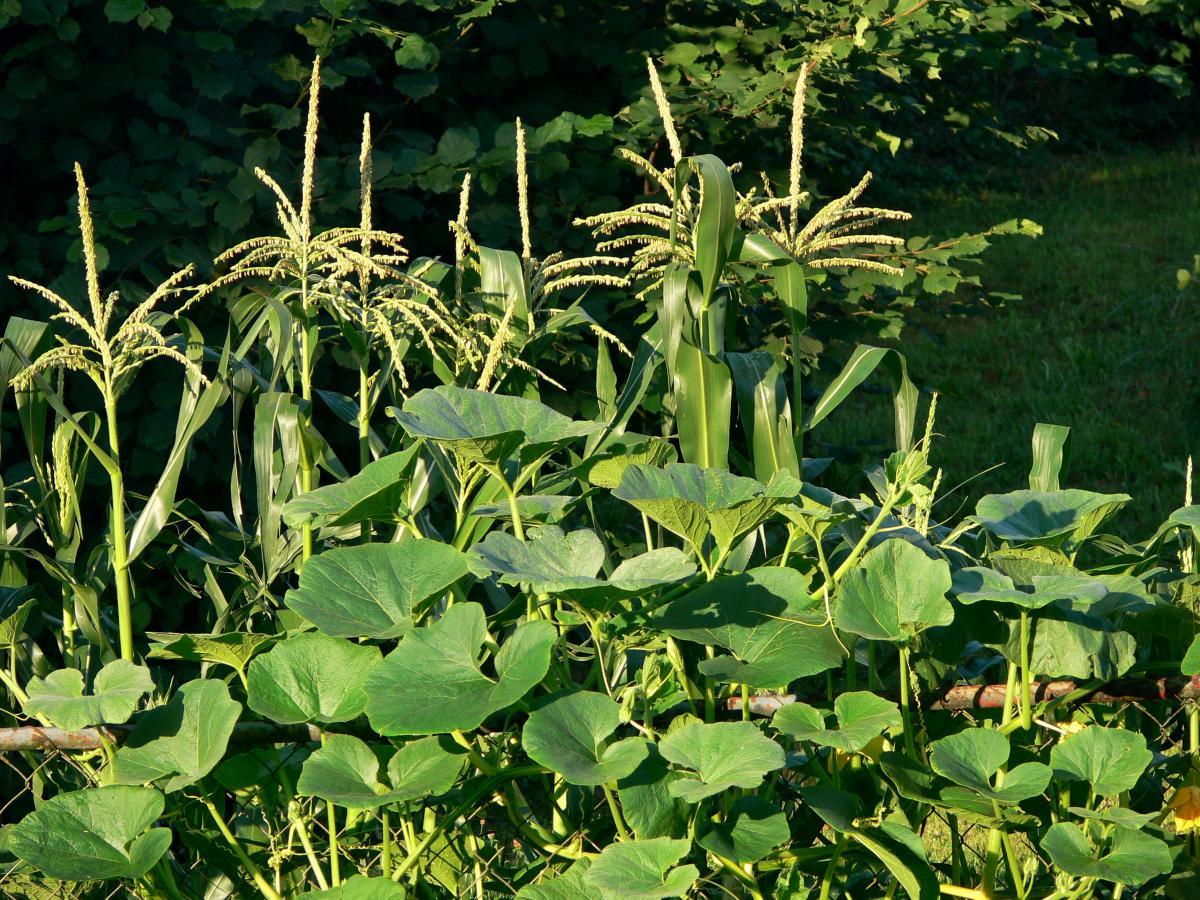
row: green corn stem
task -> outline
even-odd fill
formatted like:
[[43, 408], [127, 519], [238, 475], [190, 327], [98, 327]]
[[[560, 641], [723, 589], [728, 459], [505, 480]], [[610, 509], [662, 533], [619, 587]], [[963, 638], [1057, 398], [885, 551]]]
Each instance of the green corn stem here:
[[329, 885], [314, 849], [308, 829], [298, 801], [294, 799], [288, 803], [288, 813], [290, 823], [298, 837], [313, 875], [322, 890], [327, 890]]
[[211, 798], [206, 795], [200, 798], [201, 803], [205, 806], [219, 831], [234, 853], [243, 867], [247, 871], [262, 894], [268, 900], [283, 900], [282, 896], [266, 878], [250, 858], [236, 837], [229, 828]]
[[621, 841], [629, 841], [633, 839], [622, 814], [618, 801], [614, 783], [606, 783], [601, 786], [607, 802], [614, 825]]
[[120, 655], [123, 660], [133, 661], [132, 590], [128, 569], [128, 543], [124, 514], [125, 500], [120, 458], [117, 411], [117, 397], [110, 386], [105, 392], [104, 401], [110, 455], [114, 466], [109, 470], [111, 497], [112, 568], [116, 592]]
[[1029, 613], [1023, 608], [1020, 613], [1020, 655], [1021, 675], [1020, 714], [1021, 728], [1027, 730], [1032, 727], [1032, 675], [1030, 671], [1030, 634]]

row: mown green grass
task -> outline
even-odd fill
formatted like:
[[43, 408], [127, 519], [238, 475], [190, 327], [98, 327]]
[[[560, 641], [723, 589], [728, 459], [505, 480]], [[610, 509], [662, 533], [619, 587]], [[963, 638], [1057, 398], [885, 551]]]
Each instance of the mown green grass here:
[[[915, 211], [914, 233], [955, 234], [1019, 216], [1033, 219], [1045, 227], [1042, 238], [1002, 238], [986, 253], [983, 280], [991, 289], [1023, 295], [986, 315], [948, 320], [934, 312], [918, 312], [899, 344], [920, 387], [940, 392], [933, 463], [945, 469], [944, 489], [996, 466], [941, 503], [941, 517], [986, 492], [1027, 487], [1031, 429], [1040, 420], [1073, 428], [1069, 486], [1131, 494], [1135, 501], [1120, 515], [1116, 528], [1130, 538], [1144, 538], [1185, 498], [1183, 469], [1187, 455], [1200, 449], [1200, 291], [1178, 292], [1174, 273], [1200, 251], [1200, 151], [1188, 148], [1060, 159], [1030, 172], [1021, 191], [987, 191], [942, 198]], [[891, 435], [889, 404], [878, 395], [855, 398], [813, 434], [820, 441], [844, 445]]]

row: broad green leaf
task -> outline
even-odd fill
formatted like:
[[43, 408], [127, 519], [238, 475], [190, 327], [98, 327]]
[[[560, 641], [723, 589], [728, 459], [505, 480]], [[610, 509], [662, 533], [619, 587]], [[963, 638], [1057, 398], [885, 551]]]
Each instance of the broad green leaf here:
[[[527, 527], [530, 523], [545, 524], [553, 524], [559, 522], [568, 515], [572, 507], [579, 502], [580, 498], [566, 495], [547, 495], [527, 494], [517, 497], [518, 515]], [[505, 502], [480, 504], [472, 508], [471, 514], [478, 517], [511, 521], [512, 515], [510, 503]]]
[[517, 900], [604, 900], [604, 895], [598, 887], [594, 887], [586, 881], [586, 875], [591, 865], [591, 861], [585, 858], [573, 863], [567, 871], [561, 875], [541, 882], [523, 887], [516, 894]]
[[251, 662], [249, 670], [248, 706], [260, 715], [282, 724], [315, 722], [328, 723], [349, 721], [361, 715], [368, 698], [363, 685], [380, 663], [381, 653], [377, 647], [355, 644], [343, 639], [315, 633], [294, 634]]
[[1158, 816], [1158, 813], [1137, 813], [1125, 807], [1110, 807], [1098, 810], [1094, 810], [1082, 807], [1069, 807], [1069, 812], [1076, 817], [1108, 823], [1123, 828], [1137, 830], [1142, 828]]
[[967, 729], [934, 742], [930, 747], [930, 765], [942, 777], [992, 800], [1004, 803], [1017, 803], [1043, 792], [1049, 783], [1052, 772], [1048, 766], [1034, 762], [1021, 764], [1005, 774], [1003, 787], [997, 788], [992, 784], [996, 772], [1007, 763], [1010, 751], [1009, 739], [996, 730], [975, 727]]
[[619, 782], [618, 793], [626, 822], [638, 838], [679, 837], [686, 833], [690, 816], [690, 806], [671, 792], [671, 784], [686, 777], [682, 774], [671, 770], [656, 745], [652, 745], [649, 754], [631, 774]]
[[156, 642], [148, 654], [148, 658], [213, 663], [228, 665], [244, 675], [246, 667], [254, 656], [267, 645], [275, 641], [276, 636], [258, 633], [232, 632], [217, 635], [205, 634], [188, 634], [161, 632], [147, 632], [147, 637]]
[[699, 552], [710, 532], [720, 549], [728, 550], [738, 538], [762, 524], [784, 503], [794, 500], [800, 489], [799, 482], [786, 476], [776, 478], [768, 485], [718, 469], [705, 469], [684, 462], [660, 468], [638, 465], [628, 467], [613, 495], [629, 503], [663, 527], [685, 539]]
[[937, 879], [929, 865], [921, 839], [909, 829], [896, 822], [885, 822], [878, 827], [858, 825], [859, 805], [855, 796], [825, 785], [818, 785], [800, 789], [801, 794], [806, 804], [834, 830], [849, 836], [884, 864], [913, 900], [936, 900], [940, 893]]
[[370, 877], [362, 875], [354, 875], [337, 886], [325, 890], [306, 893], [302, 896], [324, 900], [405, 900], [409, 895], [404, 887], [385, 877]]
[[[1119, 630], [1109, 622], [1098, 617], [1052, 605], [1041, 610], [1033, 624], [1033, 636], [1030, 657], [1031, 671], [1054, 678], [1101, 679], [1110, 680], [1120, 677], [1135, 664], [1137, 643], [1133, 635]], [[1016, 624], [1011, 623], [1009, 641], [1000, 649], [1011, 662], [1019, 659], [1019, 636]]]
[[1087, 781], [1098, 796], [1112, 796], [1132, 789], [1154, 757], [1141, 734], [1122, 729], [1091, 726], [1078, 733], [1061, 738], [1050, 753], [1050, 765], [1057, 781]]
[[686, 777], [671, 784], [670, 793], [690, 803], [695, 803], [733, 787], [755, 789], [761, 784], [766, 774], [783, 767], [785, 760], [782, 747], [762, 733], [752, 721], [710, 724], [690, 723], [669, 733], [659, 744], [659, 750], [663, 757], [684, 771]]
[[71, 881], [95, 881], [119, 878], [141, 878], [158, 862], [171, 843], [171, 829], [150, 827], [163, 814], [164, 800], [162, 793], [151, 788], [111, 785], [59, 794], [48, 800], [9, 830], [8, 850], [52, 878]]
[[921, 549], [905, 540], [895, 538], [884, 541], [866, 553], [858, 564], [843, 577], [833, 614], [836, 627], [869, 639], [904, 642], [926, 628], [951, 624], [954, 617], [953, 608], [945, 596], [951, 586], [950, 569], [944, 559], [928, 557]]
[[598, 423], [573, 421], [535, 400], [445, 385], [435, 388], [422, 390], [407, 400], [402, 409], [388, 409], [410, 435], [437, 443], [469, 463], [495, 464], [510, 457], [521, 447], [523, 462], [531, 462], [539, 456], [599, 429]]
[[1127, 494], [1102, 494], [1076, 489], [1046, 492], [1025, 490], [1002, 494], [991, 494], [981, 498], [971, 519], [1000, 539], [1008, 541], [1059, 542], [1068, 538], [1077, 543], [1093, 533], [1099, 525], [1131, 500]]
[[695, 565], [678, 548], [661, 548], [621, 562], [607, 579], [596, 577], [605, 559], [604, 545], [593, 531], [584, 529], [565, 534], [554, 525], [531, 530], [525, 542], [506, 532], [494, 531], [472, 549], [494, 573], [499, 574], [501, 583], [528, 585], [533, 592], [567, 597], [586, 606], [595, 607], [629, 597], [640, 595], [653, 588], [686, 580], [696, 573]]
[[1140, 831], [1119, 827], [1113, 832], [1110, 847], [1098, 855], [1082, 829], [1071, 823], [1061, 822], [1050, 827], [1041, 840], [1040, 847], [1049, 856], [1055, 867], [1070, 875], [1138, 886], [1156, 876], [1171, 873], [1173, 864], [1169, 846], [1162, 841]]
[[953, 590], [958, 601], [965, 604], [980, 602], [1004, 603], [1030, 610], [1037, 610], [1057, 601], [1079, 598], [1099, 599], [1107, 592], [1104, 584], [1083, 574], [1032, 575], [1029, 585], [1017, 586], [1008, 576], [984, 567], [968, 567], [953, 573]]
[[439, 598], [457, 581], [471, 572], [477, 563], [455, 548], [437, 541], [411, 537], [396, 543], [374, 543], [334, 548], [313, 556], [302, 568], [298, 587], [288, 592], [285, 598], [286, 605], [303, 616], [325, 634], [340, 637], [369, 637], [379, 639], [400, 637], [412, 628], [413, 618], [428, 603]]
[[609, 739], [620, 725], [620, 706], [604, 694], [583, 691], [564, 695], [540, 707], [531, 713], [522, 733], [522, 745], [532, 760], [560, 774], [570, 784], [592, 786], [614, 782], [631, 774], [648, 755], [648, 744], [643, 738], [631, 738], [610, 743]]
[[406, 503], [408, 484], [405, 474], [419, 451], [419, 445], [415, 444], [403, 451], [386, 455], [368, 464], [361, 471], [344, 481], [314, 489], [291, 499], [283, 506], [282, 519], [290, 527], [296, 528], [306, 524], [318, 527], [354, 525], [369, 520], [394, 522], [408, 514]]
[[1195, 637], [1188, 648], [1181, 663], [1181, 673], [1188, 676], [1192, 676], [1200, 674], [1200, 637]]
[[595, 889], [607, 900], [655, 900], [686, 895], [699, 876], [699, 871], [692, 865], [677, 866], [689, 854], [690, 841], [666, 838], [610, 843], [592, 863], [584, 876], [585, 884]]
[[318, 797], [341, 806], [358, 809], [366, 809], [442, 793], [451, 787], [461, 772], [466, 754], [445, 749], [436, 737], [423, 738], [406, 744], [392, 754], [387, 768], [388, 784], [380, 781], [380, 760], [375, 751], [360, 739], [349, 735], [331, 734], [326, 736], [324, 743], [305, 760], [297, 788], [298, 794]]
[[583, 461], [576, 470], [589, 485], [611, 489], [617, 488], [626, 469], [632, 465], [641, 464], [653, 467], [660, 467], [677, 461], [678, 455], [673, 445], [661, 438], [628, 433], [614, 437], [603, 444], [603, 448]]
[[550, 650], [557, 636], [553, 624], [541, 620], [522, 623], [506, 641], [494, 658], [495, 680], [481, 672], [480, 651], [487, 635], [484, 609], [477, 603], [458, 603], [446, 610], [441, 619], [431, 625], [411, 630], [367, 680], [367, 715], [376, 731], [383, 735], [430, 734], [477, 728], [488, 715], [512, 705], [543, 679], [549, 667]]
[[700, 846], [720, 856], [740, 864], [757, 862], [766, 856], [775, 848], [790, 838], [790, 831], [784, 810], [777, 805], [753, 796], [741, 798], [734, 803], [721, 822], [710, 827], [698, 837], [697, 842]]
[[129, 784], [157, 782], [164, 792], [169, 793], [190, 785], [211, 772], [225, 754], [230, 736], [242, 710], [242, 705], [232, 699], [224, 682], [207, 679], [198, 679], [183, 685], [166, 705], [152, 709], [141, 716], [114, 758], [114, 777], [117, 782]]
[[92, 695], [84, 696], [83, 673], [76, 669], [63, 669], [52, 672], [45, 677], [32, 679], [26, 687], [28, 699], [23, 706], [25, 712], [57, 727], [73, 730], [99, 724], [117, 724], [126, 722], [136, 709], [140, 699], [154, 688], [149, 669], [118, 658], [104, 666], [95, 676]]
[[839, 695], [834, 702], [834, 711], [838, 724], [837, 730], [825, 729], [824, 714], [808, 705], [797, 702], [781, 708], [773, 717], [773, 724], [780, 731], [797, 740], [809, 741], [819, 745], [832, 747], [848, 753], [856, 753], [889, 728], [901, 727], [902, 721], [898, 706], [890, 701], [868, 692], [850, 692]]
[[816, 674], [838, 665], [844, 655], [841, 646], [826, 620], [824, 606], [809, 594], [807, 577], [791, 568], [763, 567], [739, 574], [719, 577], [665, 606], [655, 618], [656, 626], [677, 638], [701, 644], [720, 646], [730, 651], [734, 657], [721, 656], [701, 662], [701, 670], [710, 678], [764, 688], [780, 687], [795, 679]]

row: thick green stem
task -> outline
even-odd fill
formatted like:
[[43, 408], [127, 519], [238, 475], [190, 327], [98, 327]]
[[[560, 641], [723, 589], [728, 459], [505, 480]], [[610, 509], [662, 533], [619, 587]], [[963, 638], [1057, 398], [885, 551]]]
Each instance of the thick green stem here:
[[328, 841], [328, 852], [330, 864], [330, 877], [332, 886], [336, 887], [341, 884], [339, 851], [336, 815], [336, 806], [332, 803], [327, 801]]
[[602, 788], [607, 801], [614, 824], [621, 841], [631, 841], [632, 837], [625, 822], [617, 800], [616, 792], [613, 786], [603, 783]]
[[1030, 636], [1029, 613], [1025, 610], [1020, 611], [1020, 628], [1021, 702], [1020, 715], [1022, 729], [1030, 729], [1032, 725], [1032, 674], [1030, 670]]
[[912, 731], [912, 723], [910, 711], [910, 671], [909, 650], [907, 646], [901, 646], [899, 650], [899, 695], [905, 744], [907, 751], [912, 758], [916, 759], [916, 749]]
[[128, 569], [128, 542], [126, 530], [123, 479], [120, 467], [117, 408], [117, 398], [110, 388], [104, 397], [109, 447], [114, 466], [110, 471], [111, 506], [112, 567], [116, 592], [120, 655], [123, 660], [133, 661], [132, 590]]
[[382, 873], [385, 878], [390, 878], [392, 874], [392, 847], [390, 817], [388, 809], [385, 805], [380, 811], [380, 816], [382, 839], [382, 846], [381, 859]]
[[870, 524], [852, 550], [850, 554], [842, 563], [834, 573], [832, 580], [835, 584], [856, 564], [859, 558], [869, 545], [870, 541], [879, 530], [895, 504], [896, 498], [889, 492], [875, 518]]

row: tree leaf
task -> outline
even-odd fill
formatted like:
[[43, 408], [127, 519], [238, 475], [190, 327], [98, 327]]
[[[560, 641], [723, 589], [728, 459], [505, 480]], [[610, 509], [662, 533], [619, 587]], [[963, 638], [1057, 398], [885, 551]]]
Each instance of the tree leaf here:
[[797, 740], [809, 741], [819, 745], [833, 747], [848, 753], [860, 752], [873, 740], [889, 728], [901, 727], [902, 723], [899, 707], [890, 701], [868, 692], [850, 692], [839, 695], [834, 702], [834, 712], [838, 722], [837, 730], [826, 730], [823, 713], [805, 704], [797, 702], [784, 707], [774, 714], [773, 723], [778, 730]]
[[531, 713], [522, 733], [522, 744], [531, 759], [559, 774], [570, 784], [591, 786], [615, 782], [631, 774], [648, 755], [648, 743], [642, 738], [632, 738], [611, 743], [607, 740], [620, 726], [620, 706], [605, 694], [582, 691], [561, 696], [540, 707]]
[[477, 728], [487, 716], [514, 703], [542, 680], [549, 668], [550, 650], [557, 636], [553, 624], [539, 619], [519, 625], [495, 656], [494, 665], [497, 676], [494, 680], [481, 672], [479, 656], [487, 632], [484, 609], [477, 603], [458, 603], [446, 610], [441, 619], [431, 625], [411, 630], [367, 680], [367, 715], [376, 731], [383, 735], [430, 734]]
[[164, 806], [163, 794], [150, 788], [111, 785], [59, 794], [47, 801], [10, 829], [8, 846], [10, 851], [52, 878], [73, 881], [87, 881], [117, 878], [140, 878], [158, 862], [171, 843], [171, 829], [150, 827], [161, 816]]
[[1163, 841], [1136, 830], [1118, 828], [1113, 833], [1110, 847], [1097, 856], [1084, 831], [1074, 824], [1061, 822], [1050, 827], [1043, 836], [1040, 845], [1041, 849], [1048, 854], [1055, 867], [1070, 875], [1138, 886], [1156, 876], [1170, 873], [1173, 865], [1169, 848]]
[[113, 770], [115, 781], [128, 784], [159, 782], [162, 791], [170, 793], [192, 784], [212, 771], [225, 754], [229, 738], [242, 710], [241, 704], [231, 698], [224, 682], [208, 679], [198, 679], [183, 685], [166, 705], [152, 709], [141, 716], [114, 759]]
[[1050, 765], [1057, 781], [1087, 781], [1098, 796], [1112, 796], [1132, 789], [1153, 758], [1142, 735], [1125, 729], [1090, 726], [1075, 734], [1063, 737], [1053, 748], [1050, 755]]
[[689, 854], [690, 841], [664, 838], [614, 843], [605, 847], [584, 875], [584, 883], [600, 891], [600, 895], [608, 900], [657, 900], [657, 898], [680, 897], [686, 894], [699, 876], [699, 870], [693, 865], [675, 866]]
[[303, 616], [325, 634], [340, 637], [367, 637], [379, 639], [400, 637], [412, 628], [414, 615], [422, 611], [425, 604], [440, 597], [457, 581], [478, 566], [471, 558], [449, 545], [436, 541], [410, 537], [396, 543], [375, 543], [333, 548], [313, 556], [302, 568], [298, 587], [288, 592], [285, 598], [286, 605]]
[[302, 633], [291, 636], [251, 662], [249, 669], [247, 699], [249, 707], [260, 715], [282, 724], [317, 722], [328, 723], [349, 721], [361, 715], [367, 702], [364, 684], [381, 662], [381, 653], [377, 647], [355, 644], [343, 639], [315, 633]]
[[701, 669], [708, 677], [763, 688], [775, 688], [801, 677], [816, 674], [840, 664], [844, 652], [826, 621], [825, 607], [809, 595], [807, 577], [791, 568], [763, 567], [735, 575], [719, 577], [665, 606], [655, 618], [656, 626], [677, 638], [701, 644], [720, 646], [732, 652], [733, 658], [722, 656], [701, 662]]
[[76, 669], [61, 669], [50, 673], [44, 678], [33, 678], [25, 688], [29, 698], [23, 705], [24, 711], [54, 726], [69, 730], [75, 730], [98, 724], [117, 724], [126, 722], [136, 709], [140, 699], [154, 688], [149, 669], [119, 658], [107, 664], [95, 675], [92, 695], [83, 696], [83, 673]]
[[833, 613], [836, 627], [869, 639], [904, 642], [925, 628], [950, 624], [954, 617], [953, 608], [945, 596], [951, 585], [950, 569], [945, 560], [928, 556], [916, 546], [903, 539], [893, 538], [883, 542], [866, 553], [857, 567], [852, 569], [843, 577]]
[[685, 771], [686, 777], [669, 785], [672, 794], [691, 804], [734, 787], [754, 789], [761, 785], [766, 774], [783, 767], [785, 763], [784, 751], [776, 742], [765, 736], [751, 721], [713, 724], [689, 723], [671, 732], [659, 743], [659, 750], [663, 757]]

